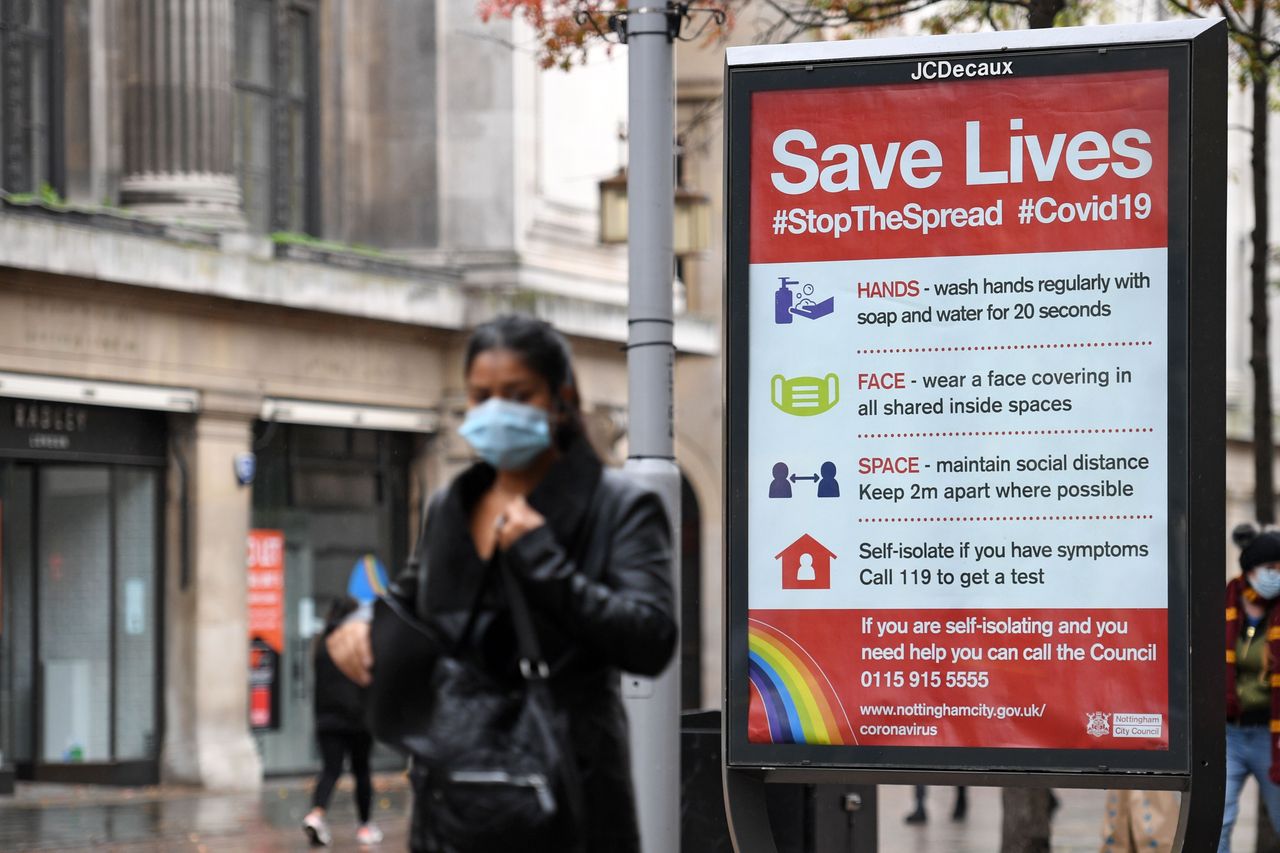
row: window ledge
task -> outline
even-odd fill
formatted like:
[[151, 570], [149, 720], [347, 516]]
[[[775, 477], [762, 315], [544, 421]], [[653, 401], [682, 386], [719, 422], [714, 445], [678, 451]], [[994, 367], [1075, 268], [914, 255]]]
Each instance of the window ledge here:
[[147, 218], [122, 208], [51, 202], [33, 195], [0, 193], [0, 202], [3, 212], [55, 221], [63, 224], [86, 226], [120, 233], [173, 240], [181, 243], [216, 247], [221, 243], [219, 230], [197, 225], [190, 225], [179, 222], [166, 222]]

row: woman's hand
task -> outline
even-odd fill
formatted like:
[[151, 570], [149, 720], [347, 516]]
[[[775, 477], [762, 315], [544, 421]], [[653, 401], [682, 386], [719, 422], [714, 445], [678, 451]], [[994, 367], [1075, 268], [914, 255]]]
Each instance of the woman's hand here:
[[546, 519], [530, 506], [524, 496], [518, 496], [509, 502], [499, 519], [498, 530], [498, 547], [503, 550], [510, 548], [520, 537], [544, 525]]
[[362, 620], [352, 620], [341, 625], [329, 634], [325, 641], [328, 653], [340, 671], [348, 678], [362, 687], [367, 687], [371, 683], [373, 660], [369, 623]]

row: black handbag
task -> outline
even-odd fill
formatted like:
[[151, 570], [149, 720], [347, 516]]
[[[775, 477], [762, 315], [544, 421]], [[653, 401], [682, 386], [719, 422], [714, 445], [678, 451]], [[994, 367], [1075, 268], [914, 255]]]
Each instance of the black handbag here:
[[[486, 565], [485, 574], [460, 631], [440, 618], [423, 621], [394, 596], [383, 597], [375, 605], [371, 634], [375, 665], [370, 697], [370, 723], [374, 737], [409, 755], [414, 796], [410, 849], [432, 853], [483, 853], [514, 850], [536, 853], [580, 850], [583, 822], [582, 793], [573, 752], [567, 744], [567, 723], [548, 687], [549, 666], [542, 655], [524, 592], [498, 553]], [[509, 682], [495, 676], [480, 664], [474, 640], [484, 591], [495, 579], [502, 583], [517, 643], [520, 677]]]

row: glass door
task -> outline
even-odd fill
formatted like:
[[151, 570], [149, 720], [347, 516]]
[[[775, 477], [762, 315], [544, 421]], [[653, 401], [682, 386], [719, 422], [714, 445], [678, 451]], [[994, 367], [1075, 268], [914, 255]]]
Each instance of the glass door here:
[[160, 525], [162, 502], [162, 469], [148, 467], [0, 462], [0, 766], [14, 764], [19, 777], [56, 781], [147, 784], [158, 780], [160, 667]]
[[39, 763], [43, 765], [107, 763], [112, 759], [112, 649], [113, 645], [112, 544], [111, 474], [106, 466], [45, 466], [39, 470], [36, 529], [38, 585], [37, 608], [40, 692]]

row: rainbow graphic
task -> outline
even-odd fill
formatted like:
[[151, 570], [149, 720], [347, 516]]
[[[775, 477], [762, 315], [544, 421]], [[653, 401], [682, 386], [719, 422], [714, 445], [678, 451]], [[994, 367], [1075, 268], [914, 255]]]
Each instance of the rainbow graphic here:
[[794, 639], [765, 622], [752, 618], [749, 622], [749, 678], [753, 702], [758, 697], [766, 717], [770, 742], [845, 745], [857, 743], [852, 727], [840, 701], [822, 669]]

